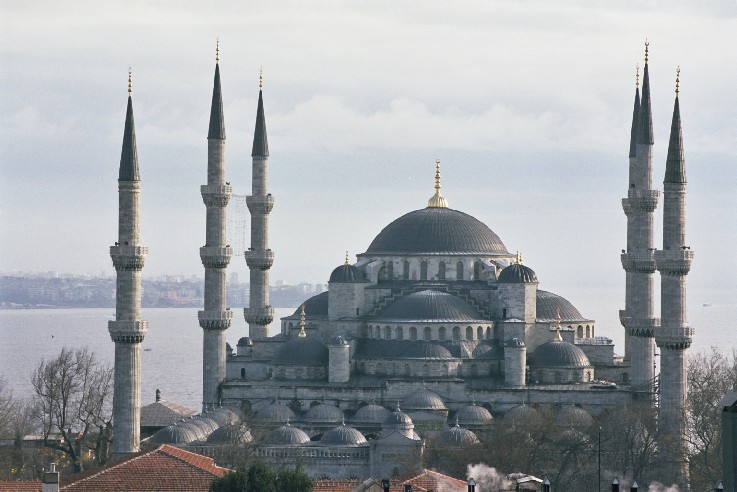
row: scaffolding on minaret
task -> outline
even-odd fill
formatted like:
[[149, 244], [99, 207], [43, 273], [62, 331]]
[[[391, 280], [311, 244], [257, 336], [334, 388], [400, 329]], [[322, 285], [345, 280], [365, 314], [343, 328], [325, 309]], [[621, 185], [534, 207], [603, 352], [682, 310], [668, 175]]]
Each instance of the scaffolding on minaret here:
[[227, 242], [232, 248], [235, 254], [232, 260], [242, 264], [241, 266], [245, 265], [245, 260], [243, 253], [248, 247], [246, 240], [248, 218], [249, 214], [246, 202], [246, 195], [241, 195], [233, 194], [228, 205], [227, 216]]

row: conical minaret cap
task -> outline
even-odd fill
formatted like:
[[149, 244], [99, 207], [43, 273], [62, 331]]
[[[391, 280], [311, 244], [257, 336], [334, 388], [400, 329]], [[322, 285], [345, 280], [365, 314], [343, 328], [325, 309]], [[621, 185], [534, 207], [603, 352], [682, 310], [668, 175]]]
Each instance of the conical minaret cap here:
[[257, 117], [255, 127], [252, 151], [252, 157], [265, 157], [269, 156], [268, 142], [267, 135], [264, 110], [262, 90], [262, 77], [260, 76], [258, 105], [257, 110]]
[[640, 118], [638, 132], [638, 139], [637, 143], [650, 145], [654, 144], [650, 88], [649, 79], [648, 56], [648, 50], [649, 44], [646, 40], [645, 57], [645, 62], [642, 81], [642, 96], [640, 110]]
[[219, 46], [218, 46], [214, 79], [211, 109], [209, 124], [208, 139], [220, 139], [224, 140], [226, 137], [225, 132], [223, 107], [219, 66]]
[[128, 79], [128, 95], [127, 108], [119, 172], [119, 181], [140, 181], [137, 153], [136, 141], [132, 103], [132, 92], [131, 73], [129, 70]]
[[[672, 121], [666, 165], [665, 178], [664, 183], [686, 183], [685, 161], [683, 147], [681, 122], [678, 91], [679, 91], [679, 77], [676, 78], [676, 95], [674, 105]], [[680, 74], [680, 68], [677, 73]]]
[[636, 88], [632, 119], [631, 130], [630, 148], [629, 153], [629, 157], [635, 157], [636, 153], [638, 133], [640, 112], [640, 103], [639, 80], [639, 65], [637, 78], [638, 80]]

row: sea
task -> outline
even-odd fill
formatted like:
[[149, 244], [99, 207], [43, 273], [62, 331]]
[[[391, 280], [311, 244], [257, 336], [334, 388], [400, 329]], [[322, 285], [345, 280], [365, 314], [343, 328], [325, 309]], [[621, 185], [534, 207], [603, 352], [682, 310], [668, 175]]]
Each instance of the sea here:
[[[0, 376], [4, 377], [16, 397], [24, 398], [32, 395], [31, 375], [41, 361], [55, 358], [63, 347], [88, 347], [103, 364], [112, 364], [114, 357], [114, 347], [107, 330], [107, 321], [115, 318], [112, 308], [94, 308], [90, 309], [28, 309], [0, 310]], [[156, 389], [161, 389], [162, 398], [196, 409], [200, 408], [202, 385], [202, 330], [197, 322], [197, 308], [153, 308], [142, 310], [142, 318], [149, 322], [149, 330], [142, 346], [142, 405], [154, 402]], [[697, 330], [690, 353], [709, 351], [715, 346], [727, 356], [737, 349], [737, 331], [734, 324], [737, 319], [737, 298], [723, 293], [717, 293], [705, 303], [706, 296], [689, 304], [689, 324]], [[587, 306], [579, 310], [596, 320], [596, 335], [613, 338], [618, 354], [623, 350], [623, 330], [618, 321], [618, 305], [613, 304], [610, 296], [588, 292], [570, 298], [577, 306]], [[239, 338], [247, 335], [248, 329], [240, 309], [235, 309], [233, 324], [227, 331], [227, 340], [234, 349]], [[275, 320], [294, 313], [296, 308], [276, 308]], [[276, 321], [270, 326], [269, 335], [278, 334], [280, 324]]]

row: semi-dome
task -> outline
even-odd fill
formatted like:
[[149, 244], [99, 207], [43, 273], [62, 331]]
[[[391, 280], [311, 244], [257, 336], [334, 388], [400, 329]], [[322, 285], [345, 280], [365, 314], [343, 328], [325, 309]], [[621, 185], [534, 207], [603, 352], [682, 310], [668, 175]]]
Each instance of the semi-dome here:
[[387, 225], [375, 238], [364, 253], [358, 256], [387, 255], [463, 255], [486, 256], [509, 256], [508, 251], [500, 239], [490, 228], [474, 217], [459, 211], [448, 208], [429, 207], [408, 213]]
[[455, 359], [450, 351], [445, 347], [437, 343], [422, 341], [408, 341], [398, 342], [395, 340], [373, 339], [362, 339], [358, 345], [357, 349], [354, 355], [354, 359], [423, 359], [442, 360]]
[[538, 290], [536, 296], [536, 317], [540, 320], [555, 320], [559, 314], [563, 323], [578, 321], [587, 321], [573, 305], [566, 299], [553, 293], [541, 290]]
[[324, 344], [314, 337], [296, 337], [283, 344], [283, 345], [277, 352], [274, 363], [280, 365], [315, 366], [327, 366], [329, 358], [329, 350]]
[[310, 438], [305, 432], [298, 428], [292, 426], [287, 422], [286, 424], [270, 431], [266, 436], [264, 442], [269, 445], [296, 446], [309, 442]]
[[493, 420], [491, 413], [484, 407], [473, 404], [462, 408], [456, 414], [457, 421], [460, 425], [467, 426], [480, 426], [488, 424]]
[[365, 405], [359, 408], [356, 412], [350, 419], [351, 423], [358, 424], [372, 424], [376, 425], [381, 424], [390, 416], [391, 412], [387, 409], [379, 405], [373, 404]]
[[344, 420], [344, 414], [337, 406], [323, 403], [310, 408], [303, 416], [303, 420], [310, 423], [317, 423], [322, 424], [326, 423], [337, 424]]
[[561, 427], [588, 427], [594, 424], [593, 417], [587, 412], [581, 408], [571, 405], [565, 405], [559, 411], [554, 420], [554, 425]]
[[329, 279], [329, 283], [363, 283], [367, 282], [365, 274], [356, 266], [348, 264], [343, 264], [334, 269], [331, 274]]
[[488, 343], [480, 343], [473, 351], [471, 356], [475, 359], [490, 359], [499, 360], [504, 358], [504, 352], [502, 347]]
[[505, 423], [509, 423], [511, 425], [524, 425], [532, 422], [540, 416], [539, 412], [532, 407], [523, 404], [512, 408], [504, 414], [504, 419]]
[[347, 426], [344, 423], [336, 427], [325, 432], [320, 440], [320, 445], [333, 446], [358, 446], [367, 442], [365, 436], [355, 428]]
[[212, 432], [206, 441], [208, 445], [224, 445], [247, 444], [253, 441], [250, 431], [247, 427], [240, 425], [225, 425]]
[[285, 423], [296, 418], [295, 413], [288, 407], [278, 402], [274, 402], [256, 412], [253, 417], [254, 421], [262, 423]]
[[460, 323], [475, 322], [489, 323], [473, 307], [460, 298], [451, 294], [434, 290], [425, 290], [404, 296], [385, 307], [376, 319], [377, 323], [387, 321], [393, 322], [416, 323], [451, 323], [456, 322]]
[[425, 388], [423, 388], [409, 395], [403, 400], [402, 405], [406, 410], [413, 411], [423, 410], [430, 411], [443, 411], [447, 410], [442, 398], [437, 394]]
[[445, 429], [439, 436], [439, 441], [446, 446], [457, 448], [479, 444], [480, 442], [476, 434], [469, 430], [461, 428], [457, 421], [454, 426]]
[[308, 317], [323, 316], [328, 316], [328, 301], [329, 293], [327, 290], [305, 300], [302, 305], [296, 309], [290, 317], [300, 318], [302, 306], [304, 306], [305, 312]]
[[501, 272], [498, 278], [498, 283], [537, 283], [538, 280], [534, 271], [530, 268], [519, 263], [515, 263], [504, 268]]
[[591, 366], [589, 359], [583, 351], [578, 347], [571, 343], [559, 340], [554, 340], [541, 345], [534, 351], [530, 359], [530, 366], [537, 367], [583, 368]]

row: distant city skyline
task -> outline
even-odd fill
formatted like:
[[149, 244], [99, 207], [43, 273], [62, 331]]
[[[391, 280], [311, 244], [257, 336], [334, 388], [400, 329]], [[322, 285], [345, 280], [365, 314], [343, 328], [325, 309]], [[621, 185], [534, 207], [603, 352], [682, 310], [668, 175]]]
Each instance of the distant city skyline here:
[[[674, 94], [676, 67], [681, 66], [681, 111], [689, 182], [687, 236], [697, 255], [689, 279], [691, 297], [713, 288], [735, 291], [736, 282], [727, 272], [737, 270], [735, 209], [737, 120], [737, 38], [734, 2], [680, 2], [664, 4], [585, 2], [464, 2], [462, 7], [438, 3], [386, 2], [364, 4], [283, 2], [228, 4], [222, 10], [188, 1], [174, 7], [135, 2], [111, 6], [85, 0], [66, 5], [48, 1], [4, 4], [1, 95], [6, 117], [0, 127], [0, 216], [5, 234], [0, 238], [0, 271], [114, 272], [107, 249], [115, 242], [117, 221], [117, 174], [123, 131], [128, 66], [133, 69], [133, 97], [142, 185], [142, 243], [150, 248], [143, 276], [204, 275], [197, 249], [204, 244], [205, 209], [198, 190], [206, 181], [206, 136], [215, 59], [215, 41], [219, 36], [226, 133], [227, 176], [237, 195], [250, 194], [250, 155], [260, 67], [264, 69], [264, 94], [270, 149], [270, 188], [277, 201], [271, 216], [271, 245], [277, 256], [270, 275], [289, 283], [324, 283], [348, 250], [352, 261], [391, 220], [424, 206], [433, 191], [434, 160], [441, 159], [442, 190], [450, 206], [481, 219], [537, 273], [543, 288], [566, 294], [603, 286], [619, 294], [610, 301], [613, 319], [624, 300], [624, 276], [618, 256], [625, 243], [625, 218], [619, 201], [627, 193], [628, 144], [636, 65], [642, 66], [645, 37], [649, 39], [655, 139], [654, 187], [661, 189]], [[228, 271], [248, 276], [243, 259], [234, 259]], [[656, 246], [661, 245], [660, 208], [656, 214]]]

